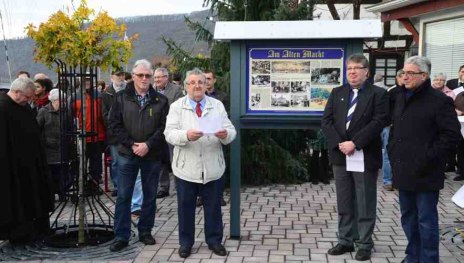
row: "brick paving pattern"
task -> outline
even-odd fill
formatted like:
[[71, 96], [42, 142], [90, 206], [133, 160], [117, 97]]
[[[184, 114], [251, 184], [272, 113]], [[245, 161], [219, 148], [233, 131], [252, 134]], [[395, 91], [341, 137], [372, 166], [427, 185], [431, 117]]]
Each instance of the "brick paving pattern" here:
[[[42, 262], [131, 262], [137, 263], [150, 262], [207, 262], [211, 263], [222, 262], [232, 263], [251, 262], [325, 262], [342, 263], [359, 262], [354, 259], [355, 252], [339, 256], [330, 256], [325, 252], [337, 243], [337, 221], [335, 187], [333, 182], [329, 185], [314, 185], [307, 183], [296, 185], [274, 185], [254, 187], [243, 187], [241, 197], [241, 240], [229, 240], [229, 206], [223, 207], [225, 230], [224, 244], [229, 254], [225, 257], [216, 256], [208, 248], [204, 241], [203, 226], [204, 220], [202, 207], [197, 209], [196, 226], [196, 241], [193, 247], [191, 256], [185, 260], [178, 256], [178, 247], [177, 206], [175, 192], [165, 199], [158, 199], [157, 226], [153, 231], [157, 244], [153, 246], [144, 246], [134, 240], [129, 248], [118, 253], [113, 253], [108, 257], [108, 244], [102, 245], [100, 252], [95, 252], [95, 258], [84, 257], [76, 258], [75, 253], [86, 253], [85, 249], [78, 251], [72, 249], [61, 251], [59, 257], [44, 259]], [[403, 259], [406, 242], [401, 226], [397, 191], [390, 192], [383, 189], [379, 177], [378, 186], [377, 222], [373, 237], [375, 245], [371, 261], [376, 263], [399, 262]], [[464, 211], [451, 202], [450, 198], [463, 183], [447, 180], [440, 196], [438, 211], [440, 218], [440, 229], [442, 236], [440, 248], [440, 258], [443, 263], [464, 262], [464, 247], [463, 238], [458, 227], [464, 227], [464, 223], [456, 223], [457, 220], [464, 220]], [[10, 253], [6, 241], [0, 248], [3, 254]], [[8, 258], [2, 257], [0, 252], [0, 260]], [[40, 262], [39, 259], [28, 262]], [[136, 253], [131, 253], [136, 246]], [[451, 179], [454, 175], [447, 175]], [[21, 260], [28, 260], [26, 256]], [[226, 194], [226, 200], [230, 197]]]

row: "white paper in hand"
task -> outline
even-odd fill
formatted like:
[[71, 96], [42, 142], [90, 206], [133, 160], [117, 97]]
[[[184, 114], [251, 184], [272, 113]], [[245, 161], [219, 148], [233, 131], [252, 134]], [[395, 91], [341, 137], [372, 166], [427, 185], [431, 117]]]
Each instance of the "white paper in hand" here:
[[457, 205], [462, 208], [464, 208], [464, 186], [462, 186], [453, 196], [451, 200]]
[[218, 131], [222, 129], [222, 117], [217, 115], [209, 115], [208, 114], [199, 118], [199, 128], [203, 133], [205, 135], [213, 135]]
[[356, 172], [364, 172], [364, 158], [363, 151], [362, 149], [360, 150], [355, 150], [354, 154], [350, 156], [346, 156], [346, 169], [347, 171]]

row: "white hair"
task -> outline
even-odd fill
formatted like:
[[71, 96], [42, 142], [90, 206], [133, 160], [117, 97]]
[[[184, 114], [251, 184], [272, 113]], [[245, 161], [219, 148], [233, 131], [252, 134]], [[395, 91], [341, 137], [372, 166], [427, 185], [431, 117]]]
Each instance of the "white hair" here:
[[52, 89], [49, 93], [48, 97], [49, 101], [54, 101], [59, 100], [59, 89], [55, 88], [56, 89]]
[[11, 85], [10, 88], [11, 91], [24, 91], [28, 89], [32, 89], [34, 92], [36, 88], [33, 81], [29, 78], [28, 78], [21, 77], [14, 80]]

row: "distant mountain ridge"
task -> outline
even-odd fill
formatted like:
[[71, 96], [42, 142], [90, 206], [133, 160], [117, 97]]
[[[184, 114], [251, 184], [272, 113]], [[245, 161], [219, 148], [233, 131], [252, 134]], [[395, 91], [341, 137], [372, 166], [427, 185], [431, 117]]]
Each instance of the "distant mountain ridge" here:
[[[166, 56], [166, 47], [160, 38], [163, 34], [166, 38], [171, 38], [182, 46], [185, 50], [192, 51], [193, 54], [209, 54], [209, 50], [207, 44], [203, 42], [195, 43], [195, 33], [189, 30], [184, 22], [184, 15], [195, 21], [205, 22], [212, 26], [210, 22], [207, 22], [209, 11], [205, 10], [184, 14], [162, 15], [129, 17], [119, 18], [117, 20], [126, 23], [128, 36], [132, 35], [137, 32], [141, 35], [134, 44], [133, 55], [128, 65], [128, 71], [135, 60], [144, 58], [152, 61], [153, 57], [161, 57]], [[53, 79], [57, 78], [56, 73], [42, 64], [34, 62], [33, 57], [34, 41], [29, 38], [7, 40], [8, 52], [13, 80], [18, 71], [25, 70], [29, 72], [33, 75], [38, 72], [44, 72]], [[3, 46], [0, 50], [0, 82], [9, 82], [8, 71], [4, 49]], [[101, 79], [107, 81], [107, 74], [102, 73]]]

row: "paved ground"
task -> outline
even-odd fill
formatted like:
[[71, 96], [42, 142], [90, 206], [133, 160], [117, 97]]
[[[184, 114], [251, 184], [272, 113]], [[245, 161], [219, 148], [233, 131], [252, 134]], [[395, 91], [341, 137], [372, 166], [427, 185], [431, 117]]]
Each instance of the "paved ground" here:
[[[76, 252], [60, 251], [54, 260], [73, 262], [180, 262], [332, 262], [355, 262], [353, 253], [340, 256], [330, 256], [325, 252], [336, 243], [337, 216], [334, 184], [326, 185], [314, 185], [306, 183], [299, 185], [275, 185], [256, 187], [243, 187], [241, 197], [241, 240], [229, 240], [229, 207], [224, 207], [225, 239], [224, 244], [229, 252], [227, 257], [220, 257], [213, 254], [204, 242], [203, 227], [203, 209], [197, 208], [197, 236], [192, 255], [185, 261], [178, 256], [177, 205], [175, 196], [172, 192], [170, 197], [158, 201], [157, 226], [153, 231], [158, 244], [154, 246], [143, 246], [138, 242], [133, 242], [128, 250], [117, 253], [111, 253], [111, 260], [102, 254], [95, 253], [95, 258], [89, 257], [86, 251], [81, 259], [67, 256]], [[397, 192], [384, 191], [379, 180], [377, 222], [374, 234], [375, 247], [371, 262], [399, 262], [403, 259], [406, 241], [401, 227]], [[463, 239], [456, 229], [464, 226], [454, 222], [459, 219], [464, 219], [464, 209], [460, 209], [450, 201], [451, 196], [463, 184], [447, 180], [445, 188], [441, 193], [439, 205], [440, 223], [442, 238], [440, 249], [441, 261], [447, 263], [464, 262], [464, 246]], [[103, 246], [103, 253], [107, 253], [107, 246]]]

